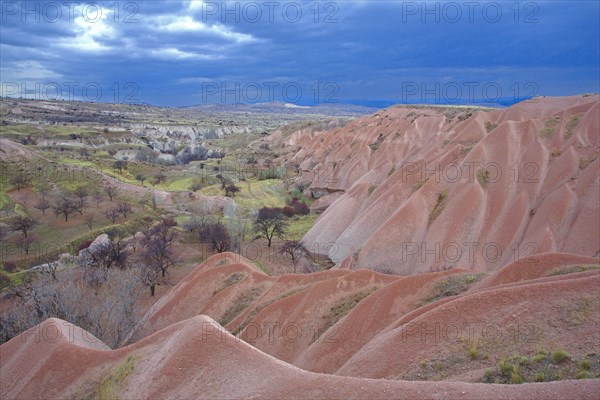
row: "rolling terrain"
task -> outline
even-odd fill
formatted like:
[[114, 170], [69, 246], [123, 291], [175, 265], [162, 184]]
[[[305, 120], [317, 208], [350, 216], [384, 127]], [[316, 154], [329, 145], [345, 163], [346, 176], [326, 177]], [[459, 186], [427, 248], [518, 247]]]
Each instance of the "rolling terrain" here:
[[[504, 109], [421, 106], [397, 106], [346, 122], [331, 120], [293, 123], [249, 140], [242, 152], [268, 148], [274, 164], [282, 164], [291, 175], [269, 180], [255, 178], [237, 180], [243, 190], [232, 198], [216, 195], [221, 189], [217, 181], [191, 194], [155, 184], [119, 183], [120, 194], [131, 198], [160, 193], [161, 214], [175, 217], [199, 214], [208, 203], [224, 222], [251, 217], [260, 206], [285, 206], [284, 196], [306, 199], [312, 213], [289, 223], [302, 225], [303, 259], [330, 258], [335, 266], [310, 273], [289, 273], [289, 267], [277, 269], [278, 258], [253, 258], [227, 251], [204, 258], [159, 290], [157, 297], [135, 309], [142, 316], [119, 348], [113, 348], [71, 322], [52, 317], [0, 345], [0, 397], [12, 399], [55, 398], [255, 398], [566, 399], [594, 399], [600, 392], [600, 160], [600, 95], [589, 95], [560, 98], [538, 98]], [[45, 157], [50, 154], [3, 139], [4, 160]], [[176, 250], [192, 265], [190, 240]], [[13, 189], [6, 194], [15, 205], [24, 206]], [[266, 245], [260, 239], [246, 238], [243, 244]], [[111, 176], [99, 169], [101, 180]]]
[[356, 270], [363, 268], [406, 275], [457, 267], [476, 271], [493, 271], [524, 256], [547, 252], [561, 252], [592, 256], [599, 255], [600, 210], [599, 206], [600, 104], [598, 95], [562, 98], [537, 98], [500, 110], [397, 106], [354, 121], [340, 128], [303, 134], [273, 135], [284, 147], [286, 163], [300, 171], [295, 183], [316, 199], [312, 209], [326, 209], [304, 239], [305, 246], [316, 253], [327, 254], [339, 267]]

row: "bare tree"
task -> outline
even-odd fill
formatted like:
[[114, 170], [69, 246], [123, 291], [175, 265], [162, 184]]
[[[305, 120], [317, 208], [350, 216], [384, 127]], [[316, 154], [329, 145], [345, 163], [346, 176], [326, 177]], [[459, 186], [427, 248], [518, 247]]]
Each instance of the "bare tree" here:
[[43, 197], [39, 199], [33, 207], [39, 210], [45, 215], [46, 210], [50, 208], [51, 206], [50, 202], [44, 197]]
[[120, 213], [119, 212], [118, 207], [112, 207], [106, 209], [102, 212], [103, 216], [109, 220], [114, 224]]
[[91, 213], [87, 215], [86, 216], [84, 219], [85, 223], [91, 231], [92, 229], [93, 231], [93, 225], [95, 221], [95, 215], [92, 213]]
[[89, 194], [89, 190], [84, 186], [79, 186], [73, 191], [73, 195], [75, 196], [75, 203], [77, 211], [82, 215], [83, 214], [83, 210], [85, 207], [87, 197]]
[[93, 194], [93, 198], [97, 206], [98, 209], [104, 198], [103, 197], [101, 192], [96, 190]]
[[151, 296], [155, 295], [156, 286], [160, 285], [162, 281], [161, 275], [162, 275], [160, 267], [154, 264], [143, 264], [138, 267], [140, 280], [145, 286], [149, 287]]
[[16, 231], [21, 232], [26, 238], [30, 232], [35, 226], [37, 223], [31, 217], [18, 215], [9, 220], [9, 227], [12, 231]]
[[162, 221], [151, 229], [149, 233], [149, 238], [143, 239], [144, 251], [143, 258], [147, 264], [160, 268], [164, 278], [168, 269], [175, 264], [176, 258], [172, 250], [172, 247], [178, 235], [176, 230], [174, 229], [177, 224], [173, 219], [167, 218]]
[[23, 234], [16, 238], [15, 243], [15, 245], [23, 251], [24, 251], [26, 255], [30, 255], [29, 254], [31, 248], [38, 240], [35, 234], [30, 233], [28, 236], [24, 235]]
[[287, 224], [282, 213], [281, 213], [280, 209], [274, 208], [261, 208], [254, 223], [254, 229], [258, 236], [266, 238], [268, 241], [268, 247], [271, 247], [272, 240], [275, 236], [279, 237], [283, 237], [287, 229]]
[[143, 216], [145, 217], [140, 218], [138, 222], [139, 226], [138, 227], [139, 231], [143, 234], [144, 238], [144, 240], [149, 240], [151, 236], [154, 223], [154, 221], [151, 217], [147, 216]]
[[68, 197], [63, 195], [59, 199], [53, 208], [56, 216], [58, 216], [62, 214], [65, 218], [65, 222], [68, 221], [69, 216], [77, 211], [77, 207], [75, 203], [72, 199]]
[[228, 231], [226, 227], [220, 221], [215, 223], [206, 224], [202, 231], [201, 236], [211, 243], [213, 249], [219, 253], [227, 251], [231, 248], [231, 239]]
[[303, 250], [303, 246], [301, 242], [293, 240], [289, 240], [285, 242], [280, 250], [280, 253], [289, 255], [292, 262], [293, 269], [293, 273], [296, 273], [298, 260], [300, 259]]
[[121, 202], [117, 205], [116, 210], [124, 217], [125, 221], [127, 219], [127, 215], [131, 213], [132, 212], [132, 208], [129, 204], [124, 202]]
[[17, 174], [12, 176], [9, 180], [9, 182], [12, 186], [16, 187], [17, 191], [29, 185], [30, 181], [29, 177], [28, 177], [25, 173], [21, 172]]
[[117, 187], [112, 185], [106, 185], [104, 189], [105, 193], [109, 196], [111, 203], [118, 192], [118, 191]]
[[21, 332], [38, 324], [50, 317], [60, 318], [83, 328], [105, 343], [114, 348], [124, 345], [126, 340], [135, 329], [139, 327], [139, 321], [136, 312], [136, 303], [142, 294], [144, 286], [136, 269], [132, 268], [124, 270], [114, 269], [109, 270], [87, 269], [82, 273], [73, 269], [66, 270], [58, 279], [53, 279], [50, 274], [43, 273], [32, 274], [30, 279], [12, 291], [18, 300], [12, 309], [2, 314], [0, 324], [0, 340], [5, 341]]
[[28, 194], [25, 192], [21, 192], [23, 193], [19, 193], [18, 198], [20, 203], [24, 205], [25, 206], [27, 206], [29, 198]]

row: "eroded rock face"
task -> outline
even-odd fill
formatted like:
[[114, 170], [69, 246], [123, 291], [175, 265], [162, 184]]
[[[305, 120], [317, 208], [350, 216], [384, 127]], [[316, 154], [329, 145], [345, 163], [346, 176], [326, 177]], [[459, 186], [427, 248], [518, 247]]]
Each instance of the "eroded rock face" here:
[[[287, 164], [300, 166], [296, 184], [318, 199], [316, 208], [327, 208], [315, 225], [304, 237], [305, 244], [314, 250], [327, 249], [328, 255], [339, 264], [356, 269], [363, 268], [391, 270], [403, 274], [413, 274], [456, 267], [475, 270], [494, 270], [524, 256], [544, 252], [555, 251], [592, 256], [600, 249], [599, 171], [600, 96], [596, 96], [541, 98], [518, 104], [506, 109], [484, 110], [436, 107], [394, 107], [354, 121], [340, 128], [289, 136], [282, 147], [293, 149]], [[342, 191], [342, 195], [330, 198], [331, 194]]]

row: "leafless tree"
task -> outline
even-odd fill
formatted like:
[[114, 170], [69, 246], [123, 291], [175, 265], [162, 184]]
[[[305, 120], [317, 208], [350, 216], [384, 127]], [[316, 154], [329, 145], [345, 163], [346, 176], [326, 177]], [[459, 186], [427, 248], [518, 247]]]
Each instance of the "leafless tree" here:
[[29, 232], [37, 225], [36, 221], [29, 217], [25, 216], [17, 215], [9, 220], [9, 227], [12, 231], [16, 231], [21, 232], [23, 236], [28, 237]]
[[31, 248], [38, 240], [37, 236], [31, 233], [27, 236], [26, 236], [22, 234], [18, 236], [15, 240], [15, 245], [23, 251], [24, 251], [26, 255], [30, 255], [29, 254]]
[[39, 199], [33, 207], [39, 210], [45, 215], [46, 210], [50, 208], [51, 206], [50, 202], [45, 198], [43, 197]]
[[109, 196], [111, 203], [118, 192], [118, 191], [117, 187], [112, 185], [106, 185], [104, 189], [105, 193]]
[[149, 233], [149, 238], [143, 239], [144, 250], [143, 257], [146, 264], [160, 268], [163, 277], [165, 277], [168, 269], [175, 264], [177, 260], [172, 250], [172, 247], [178, 235], [176, 230], [174, 229], [177, 224], [173, 219], [167, 218], [162, 221], [151, 229]]
[[135, 311], [136, 303], [142, 293], [144, 285], [136, 268], [122, 270], [116, 269], [110, 270], [88, 269], [81, 271], [73, 269], [65, 270], [56, 281], [50, 274], [41, 273], [35, 274], [26, 282], [14, 289], [13, 293], [20, 301], [8, 312], [3, 313], [0, 319], [0, 340], [4, 341], [50, 317], [60, 318], [83, 328], [113, 348], [124, 345], [124, 341], [139, 324]]
[[117, 207], [112, 207], [106, 209], [102, 212], [103, 216], [109, 220], [114, 224], [120, 213]]
[[87, 197], [89, 194], [89, 190], [84, 186], [78, 186], [73, 192], [75, 199], [74, 201], [76, 206], [77, 211], [82, 215], [83, 214], [83, 210], [85, 207]]
[[138, 266], [140, 281], [146, 286], [150, 289], [150, 295], [154, 297], [156, 286], [161, 284], [162, 280], [161, 276], [162, 276], [161, 268], [154, 264], [142, 264]]
[[29, 198], [28, 194], [25, 192], [21, 192], [23, 193], [19, 193], [18, 198], [20, 203], [24, 205], [25, 206], [27, 206]]
[[116, 210], [124, 217], [125, 221], [127, 219], [127, 215], [131, 213], [132, 212], [132, 208], [129, 204], [124, 202], [121, 202], [117, 205]]
[[84, 219], [85, 223], [91, 231], [92, 229], [93, 231], [93, 225], [95, 221], [95, 215], [92, 213], [89, 214], [88, 213]]
[[9, 183], [13, 186], [17, 188], [17, 191], [19, 191], [23, 188], [29, 185], [30, 181], [29, 177], [25, 174], [25, 173], [21, 172], [15, 175], [14, 175], [9, 179]]
[[293, 268], [293, 273], [296, 273], [297, 268], [297, 264], [302, 254], [303, 246], [301, 242], [293, 240], [287, 240], [280, 249], [280, 253], [289, 255], [292, 262]]
[[101, 192], [100, 191], [96, 191], [93, 193], [93, 197], [95, 202], [97, 206], [97, 208], [99, 208], [101, 203], [102, 203], [103, 199], [104, 199]]
[[65, 218], [65, 222], [68, 221], [69, 216], [77, 211], [77, 207], [74, 201], [70, 198], [66, 196], [62, 195], [57, 202], [53, 207], [55, 215], [58, 216], [62, 214]]

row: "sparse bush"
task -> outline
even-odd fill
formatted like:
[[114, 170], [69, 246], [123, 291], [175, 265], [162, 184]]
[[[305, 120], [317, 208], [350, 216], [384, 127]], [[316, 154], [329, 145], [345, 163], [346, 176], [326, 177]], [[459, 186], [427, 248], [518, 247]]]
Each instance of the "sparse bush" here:
[[471, 344], [469, 351], [470, 358], [473, 360], [477, 359], [478, 357], [478, 348], [476, 340], [475, 342], [474, 340]]
[[551, 358], [553, 363], [556, 364], [560, 363], [565, 360], [570, 358], [569, 354], [565, 351], [561, 349], [560, 349], [553, 352]]
[[477, 179], [480, 184], [483, 188], [487, 188], [489, 182], [490, 176], [490, 175], [488, 170], [484, 168], [477, 170]]
[[583, 370], [589, 370], [591, 366], [590, 360], [589, 359], [586, 359], [582, 360], [580, 365]]
[[495, 128], [499, 125], [490, 121], [487, 121], [486, 120], [485, 125], [486, 130], [488, 133], [495, 129]]
[[300, 201], [294, 201], [292, 202], [292, 206], [293, 208], [295, 213], [299, 215], [306, 215], [310, 214], [310, 210], [309, 206], [304, 203]]
[[294, 208], [290, 206], [286, 206], [281, 209], [283, 215], [289, 218], [293, 216], [294, 216], [295, 212]]

